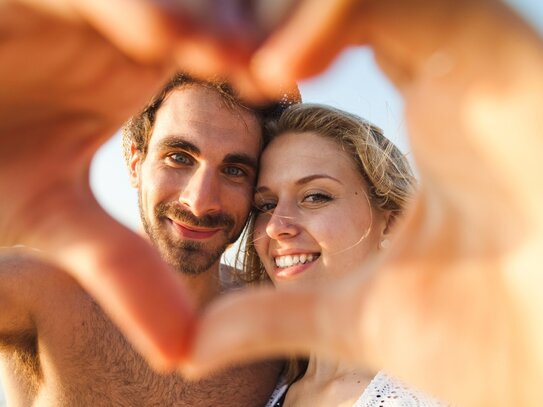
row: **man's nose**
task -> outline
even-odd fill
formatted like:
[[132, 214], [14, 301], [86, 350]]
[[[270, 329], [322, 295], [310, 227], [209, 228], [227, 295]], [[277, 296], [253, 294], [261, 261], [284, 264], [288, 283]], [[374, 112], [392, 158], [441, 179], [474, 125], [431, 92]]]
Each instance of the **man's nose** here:
[[189, 209], [195, 216], [200, 216], [221, 211], [220, 181], [218, 175], [211, 169], [201, 165], [192, 175], [180, 194], [179, 199], [180, 203]]

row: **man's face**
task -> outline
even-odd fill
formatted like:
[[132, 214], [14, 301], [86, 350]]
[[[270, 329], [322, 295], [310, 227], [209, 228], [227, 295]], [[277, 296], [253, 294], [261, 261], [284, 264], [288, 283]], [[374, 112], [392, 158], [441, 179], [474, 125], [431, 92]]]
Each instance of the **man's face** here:
[[141, 219], [147, 233], [165, 260], [176, 269], [191, 274], [199, 274], [218, 264], [221, 256], [229, 244], [235, 241], [243, 229], [250, 208], [256, 174], [261, 136], [260, 124], [254, 115], [241, 109], [226, 107], [217, 92], [198, 85], [188, 85], [182, 88], [172, 91], [158, 110], [146, 157], [132, 148], [131, 167], [132, 185], [138, 188]]

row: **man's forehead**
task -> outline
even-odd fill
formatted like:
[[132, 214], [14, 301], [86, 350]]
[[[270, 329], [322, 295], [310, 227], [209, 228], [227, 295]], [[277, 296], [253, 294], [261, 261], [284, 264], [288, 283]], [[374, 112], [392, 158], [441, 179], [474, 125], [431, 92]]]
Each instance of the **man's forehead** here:
[[177, 139], [181, 142], [189, 142], [201, 149], [212, 147], [222, 150], [229, 150], [246, 153], [256, 152], [260, 149], [262, 127], [260, 122], [255, 114], [240, 107], [234, 106], [227, 106], [218, 92], [199, 85], [187, 85], [171, 92], [157, 113], [150, 141], [150, 147], [155, 147], [175, 144]]
[[186, 84], [174, 89], [166, 96], [162, 105], [158, 110], [157, 113], [164, 110], [190, 112], [207, 111], [217, 111], [225, 116], [250, 118], [255, 121], [259, 120], [258, 114], [254, 111], [247, 109], [236, 103], [237, 99], [224, 93], [210, 86], [206, 86], [196, 83]]

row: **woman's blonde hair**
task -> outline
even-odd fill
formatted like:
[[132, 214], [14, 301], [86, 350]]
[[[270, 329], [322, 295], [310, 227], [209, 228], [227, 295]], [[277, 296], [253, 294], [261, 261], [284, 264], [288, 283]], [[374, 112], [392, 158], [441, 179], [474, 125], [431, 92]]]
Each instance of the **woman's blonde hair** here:
[[[269, 137], [265, 140], [266, 144], [285, 133], [304, 133], [311, 132], [336, 141], [339, 145], [351, 158], [368, 186], [368, 194], [371, 205], [378, 210], [394, 212], [395, 216], [401, 216], [413, 196], [416, 182], [407, 159], [393, 143], [384, 136], [381, 129], [353, 114], [324, 105], [303, 103], [288, 107], [277, 121], [269, 124]], [[243, 265], [240, 278], [247, 283], [256, 283], [269, 280], [253, 245], [254, 224], [257, 214], [253, 209], [244, 233], [246, 247], [238, 252], [237, 259], [242, 259]]]

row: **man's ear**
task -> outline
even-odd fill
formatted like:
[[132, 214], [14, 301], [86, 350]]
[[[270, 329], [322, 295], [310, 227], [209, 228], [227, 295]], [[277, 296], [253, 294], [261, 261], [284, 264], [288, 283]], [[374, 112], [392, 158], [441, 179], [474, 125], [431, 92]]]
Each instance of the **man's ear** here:
[[129, 157], [128, 162], [130, 183], [133, 188], [138, 188], [140, 183], [140, 168], [142, 160], [142, 152], [137, 149], [134, 143], [131, 143]]

